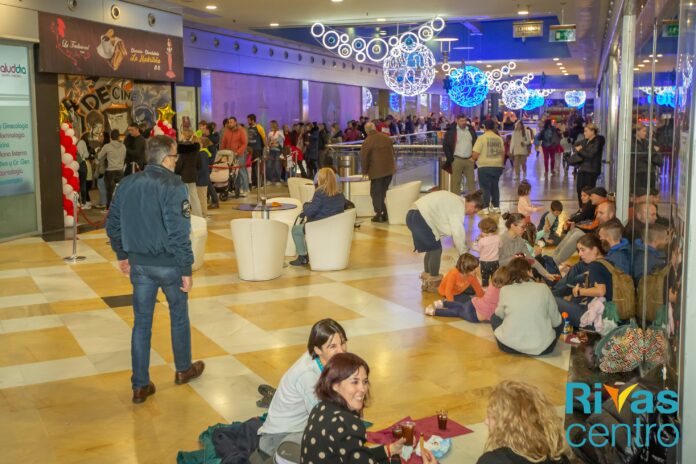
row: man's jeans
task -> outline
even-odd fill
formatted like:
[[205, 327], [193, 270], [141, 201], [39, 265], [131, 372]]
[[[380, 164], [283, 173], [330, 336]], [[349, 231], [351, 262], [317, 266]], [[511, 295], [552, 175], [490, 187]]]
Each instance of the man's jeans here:
[[191, 339], [187, 300], [188, 294], [180, 290], [182, 283], [182, 276], [180, 271], [177, 267], [132, 265], [130, 275], [133, 291], [134, 324], [132, 333], [131, 350], [133, 375], [131, 380], [133, 389], [146, 387], [149, 383], [149, 368], [153, 314], [157, 295], [158, 288], [162, 288], [169, 306], [171, 326], [171, 337], [176, 371], [185, 371], [191, 367]]
[[494, 208], [499, 208], [500, 204], [500, 198], [499, 181], [503, 171], [503, 167], [478, 167], [479, 180], [479, 184], [483, 192], [483, 198], [484, 208], [489, 208], [491, 201]]
[[106, 187], [105, 176], [103, 175], [97, 179], [97, 185], [99, 193], [99, 204], [102, 205], [106, 205], [107, 203], [107, 189]]

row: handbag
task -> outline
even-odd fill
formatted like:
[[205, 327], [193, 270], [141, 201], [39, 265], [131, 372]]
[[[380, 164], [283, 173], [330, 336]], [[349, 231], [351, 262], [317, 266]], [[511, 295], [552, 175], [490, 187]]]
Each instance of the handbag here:
[[581, 155], [576, 152], [574, 152], [568, 157], [567, 161], [568, 165], [573, 166], [577, 166], [581, 164], [584, 160]]

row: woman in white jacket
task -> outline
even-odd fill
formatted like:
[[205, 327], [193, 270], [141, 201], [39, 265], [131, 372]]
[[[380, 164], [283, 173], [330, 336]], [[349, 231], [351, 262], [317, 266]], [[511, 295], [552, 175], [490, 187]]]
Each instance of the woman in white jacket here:
[[513, 131], [510, 146], [510, 152], [513, 157], [515, 176], [515, 180], [520, 180], [520, 167], [523, 174], [523, 176], [526, 180], [527, 170], [526, 164], [532, 142], [522, 120], [518, 120]]
[[480, 190], [462, 197], [447, 191], [437, 191], [426, 195], [414, 202], [412, 209], [407, 213], [406, 224], [412, 233], [415, 251], [425, 253], [424, 262], [424, 272], [420, 275], [423, 282], [422, 289], [428, 291], [437, 291], [441, 278], [439, 273], [442, 250], [441, 237], [446, 236], [451, 236], [460, 255], [469, 250], [466, 244], [466, 232], [464, 228], [464, 215], [473, 215], [479, 212], [483, 207], [483, 192]]

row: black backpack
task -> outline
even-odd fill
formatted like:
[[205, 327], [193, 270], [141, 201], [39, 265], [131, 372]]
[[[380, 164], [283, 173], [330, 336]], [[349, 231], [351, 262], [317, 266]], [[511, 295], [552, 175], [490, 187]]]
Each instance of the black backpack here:
[[256, 123], [248, 128], [248, 146], [252, 148], [260, 148], [259, 146], [261, 142], [261, 138]]

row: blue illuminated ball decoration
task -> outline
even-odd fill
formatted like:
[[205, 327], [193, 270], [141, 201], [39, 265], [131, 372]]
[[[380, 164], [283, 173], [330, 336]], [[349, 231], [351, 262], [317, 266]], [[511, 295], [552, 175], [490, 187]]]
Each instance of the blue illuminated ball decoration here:
[[675, 89], [674, 87], [668, 88], [657, 94], [656, 99], [657, 104], [664, 106], [669, 106], [673, 108], [675, 107]]
[[390, 95], [389, 99], [389, 103], [391, 110], [395, 112], [399, 112], [401, 108], [401, 97], [399, 94], [392, 92]]
[[539, 91], [535, 90], [529, 90], [529, 98], [526, 105], [522, 109], [525, 111], [530, 111], [538, 108], [544, 105], [545, 101], [544, 97], [540, 93]]
[[465, 68], [457, 68], [452, 70], [450, 74], [451, 87], [448, 91], [448, 96], [461, 107], [473, 107], [482, 103], [485, 99], [489, 91], [488, 80], [484, 73], [479, 69], [473, 66], [465, 66]]
[[578, 108], [583, 106], [586, 100], [586, 92], [581, 90], [577, 91], [573, 90], [574, 91], [569, 91], [565, 92], [564, 98], [566, 103], [569, 107], [573, 107]]

